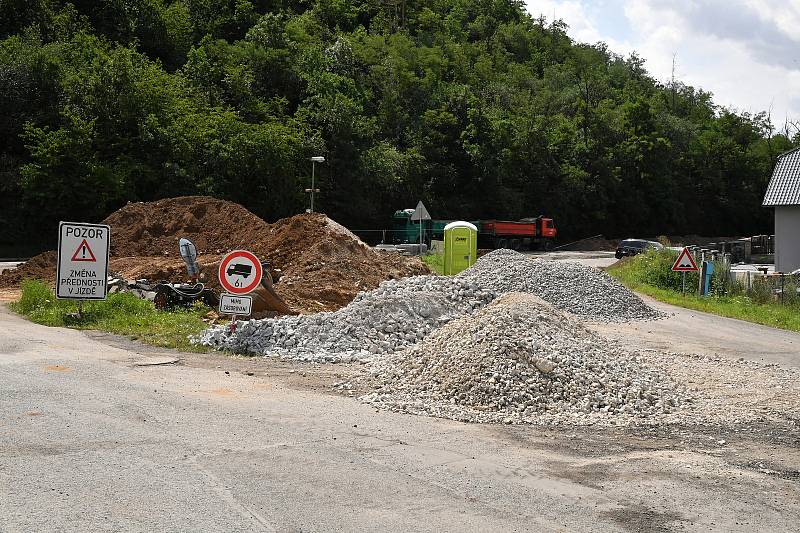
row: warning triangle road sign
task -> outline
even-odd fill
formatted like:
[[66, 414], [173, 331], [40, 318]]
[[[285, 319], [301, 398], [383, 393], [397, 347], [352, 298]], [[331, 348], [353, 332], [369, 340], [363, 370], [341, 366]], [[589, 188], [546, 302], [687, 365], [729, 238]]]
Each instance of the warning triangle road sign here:
[[410, 221], [430, 220], [431, 217], [423, 203], [419, 201], [414, 213], [412, 215]]
[[72, 256], [71, 261], [80, 262], [96, 262], [96, 258], [91, 249], [86, 239], [83, 239], [81, 243]]
[[695, 261], [692, 255], [687, 247], [684, 247], [671, 269], [672, 271], [685, 272], [697, 271], [699, 270]]

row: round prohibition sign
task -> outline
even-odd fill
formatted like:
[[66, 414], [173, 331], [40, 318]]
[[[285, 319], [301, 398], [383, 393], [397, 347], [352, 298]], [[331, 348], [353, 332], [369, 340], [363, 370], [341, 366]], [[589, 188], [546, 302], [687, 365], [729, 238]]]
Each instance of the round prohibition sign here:
[[243, 250], [237, 250], [231, 252], [224, 257], [219, 266], [218, 275], [221, 286], [228, 292], [234, 294], [245, 294], [251, 292], [258, 286], [261, 281], [263, 273], [261, 264], [259, 260], [253, 253]]

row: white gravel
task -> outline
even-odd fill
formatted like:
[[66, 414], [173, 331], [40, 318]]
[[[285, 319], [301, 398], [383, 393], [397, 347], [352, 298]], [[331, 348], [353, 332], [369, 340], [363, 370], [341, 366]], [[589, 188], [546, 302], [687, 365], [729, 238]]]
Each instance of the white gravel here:
[[634, 293], [607, 274], [597, 269], [574, 262], [548, 260], [532, 258], [511, 250], [502, 249], [491, 252], [479, 259], [474, 266], [458, 275], [463, 279], [472, 281], [498, 293], [521, 292], [535, 294], [556, 307], [588, 320], [598, 321], [621, 322], [632, 320], [649, 320], [663, 318], [663, 314], [647, 305]]
[[198, 343], [222, 349], [282, 357], [301, 361], [336, 362], [365, 361], [415, 344], [435, 329], [460, 316], [474, 312], [494, 299], [494, 293], [481, 288], [475, 283], [461, 278], [434, 276], [417, 276], [387, 281], [374, 290], [359, 294], [350, 305], [333, 312], [239, 322], [235, 333], [231, 333], [226, 324], [210, 328], [195, 339]]
[[667, 375], [642, 363], [640, 355], [614, 345], [586, 328], [578, 321], [558, 311], [535, 296], [511, 293], [505, 295], [475, 315], [461, 318], [437, 330], [416, 346], [370, 363], [365, 375], [337, 386], [341, 389], [367, 390], [360, 400], [380, 408], [474, 422], [553, 424], [628, 424], [632, 422], [657, 423], [678, 410], [689, 398]]
[[498, 250], [483, 257], [470, 269], [456, 277], [418, 276], [384, 282], [377, 289], [360, 294], [347, 306], [334, 312], [238, 322], [235, 333], [225, 324], [210, 328], [194, 339], [199, 344], [240, 352], [274, 356], [301, 361], [330, 362], [366, 361], [389, 354], [416, 344], [432, 332], [455, 318], [473, 313], [492, 301], [497, 294], [512, 291], [534, 293], [561, 309], [598, 320], [621, 320], [653, 318], [660, 316], [636, 296], [607, 275], [592, 268], [573, 263], [533, 260], [511, 250]]

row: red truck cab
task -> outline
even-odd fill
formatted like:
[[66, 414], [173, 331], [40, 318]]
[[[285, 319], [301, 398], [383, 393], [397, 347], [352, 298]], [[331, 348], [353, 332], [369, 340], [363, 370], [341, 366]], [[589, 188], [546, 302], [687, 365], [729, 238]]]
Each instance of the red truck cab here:
[[541, 216], [534, 218], [528, 218], [517, 221], [486, 220], [480, 222], [479, 247], [486, 248], [508, 248], [516, 250], [548, 250], [552, 248], [552, 244], [558, 232], [552, 219]]

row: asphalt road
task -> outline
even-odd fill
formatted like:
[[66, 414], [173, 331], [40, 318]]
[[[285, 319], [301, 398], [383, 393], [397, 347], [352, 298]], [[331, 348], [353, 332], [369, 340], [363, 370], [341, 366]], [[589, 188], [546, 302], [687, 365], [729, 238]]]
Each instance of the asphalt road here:
[[140, 367], [136, 362], [164, 354], [112, 336], [36, 326], [0, 307], [0, 532], [38, 531], [596, 531], [792, 531], [800, 521], [800, 491], [791, 469], [773, 476], [752, 466], [775, 457], [796, 458], [798, 451], [781, 442], [751, 441], [746, 434], [725, 435], [730, 445], [716, 447], [721, 428], [696, 428], [671, 434], [653, 430], [548, 429], [464, 424], [452, 421], [375, 411], [351, 398], [330, 394], [330, 383], [354, 370], [346, 366], [292, 365], [264, 359], [235, 358], [217, 354], [180, 354], [180, 365]]
[[553, 251], [549, 252], [531, 252], [527, 254], [532, 256], [550, 260], [561, 260], [578, 262], [590, 266], [601, 268], [609, 266], [617, 261], [613, 251]]
[[736, 359], [741, 358], [796, 367], [800, 366], [800, 333], [777, 329], [752, 323], [669, 305], [639, 294], [648, 304], [670, 315], [668, 319], [649, 322], [633, 322], [625, 324], [592, 324], [592, 328], [605, 336], [618, 339], [632, 347], [657, 349], [681, 353], [694, 353]]
[[[740, 428], [704, 427], [661, 429], [553, 429], [463, 424], [446, 420], [376, 411], [350, 398], [330, 393], [332, 383], [356, 371], [352, 366], [289, 364], [267, 359], [164, 352], [110, 335], [44, 327], [29, 323], [0, 305], [0, 532], [115, 531], [796, 531], [800, 518], [800, 454], [795, 441], [747, 433]], [[675, 314], [666, 320], [622, 326], [594, 325], [602, 332], [640, 346], [766, 360], [785, 365], [798, 365], [800, 335], [653, 303]], [[556, 252], [555, 257], [604, 266], [609, 254]], [[181, 362], [163, 366], [136, 366], [164, 355]]]

